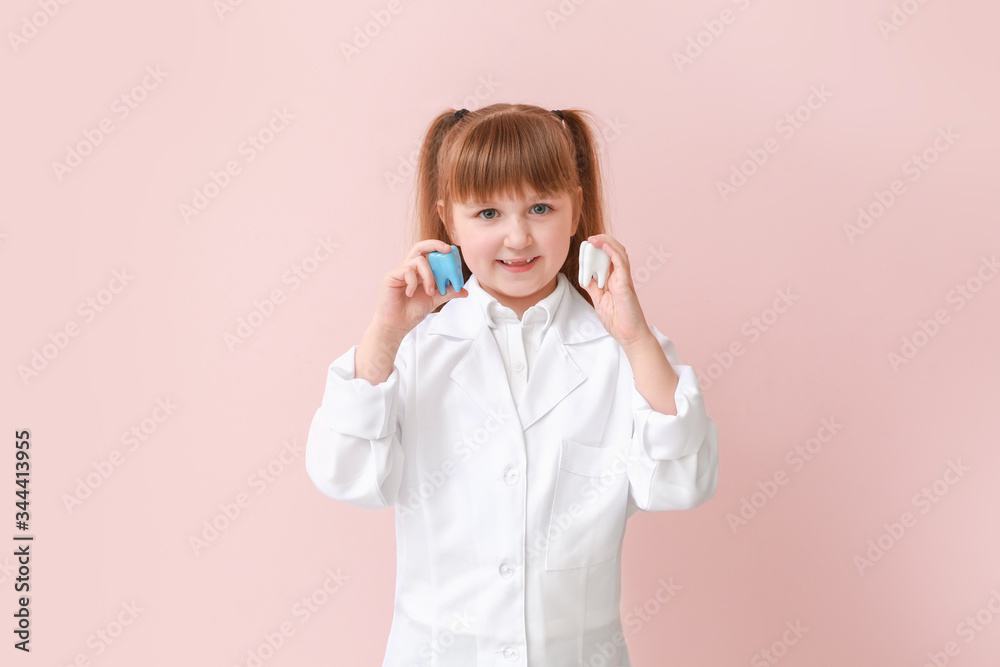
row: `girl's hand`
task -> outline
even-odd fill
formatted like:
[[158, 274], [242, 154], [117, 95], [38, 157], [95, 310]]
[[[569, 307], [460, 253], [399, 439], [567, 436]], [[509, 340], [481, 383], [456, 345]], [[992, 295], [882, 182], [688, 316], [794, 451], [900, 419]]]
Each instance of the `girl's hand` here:
[[404, 261], [388, 273], [382, 281], [378, 301], [372, 323], [380, 331], [392, 335], [400, 340], [413, 328], [440, 305], [457, 297], [463, 298], [470, 295], [464, 287], [457, 295], [450, 283], [444, 296], [440, 295], [426, 254], [435, 251], [447, 254], [451, 251], [450, 245], [438, 239], [427, 239], [418, 242], [412, 247]]
[[603, 289], [597, 286], [597, 279], [592, 279], [585, 288], [591, 297], [598, 316], [605, 329], [624, 347], [634, 344], [652, 333], [645, 319], [633, 286], [627, 252], [622, 244], [607, 234], [590, 235], [587, 240], [597, 247], [606, 251], [611, 258], [611, 269]]

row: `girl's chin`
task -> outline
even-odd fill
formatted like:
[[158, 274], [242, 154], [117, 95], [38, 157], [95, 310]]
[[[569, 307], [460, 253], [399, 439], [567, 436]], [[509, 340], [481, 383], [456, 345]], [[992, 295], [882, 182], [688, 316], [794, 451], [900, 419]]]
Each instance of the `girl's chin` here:
[[[498, 289], [511, 296], [518, 297], [525, 297], [536, 293], [550, 283], [555, 276], [549, 276], [547, 280], [541, 272], [530, 271], [521, 273], [512, 273], [498, 267], [488, 278], [489, 286]], [[484, 282], [480, 278], [480, 284]]]

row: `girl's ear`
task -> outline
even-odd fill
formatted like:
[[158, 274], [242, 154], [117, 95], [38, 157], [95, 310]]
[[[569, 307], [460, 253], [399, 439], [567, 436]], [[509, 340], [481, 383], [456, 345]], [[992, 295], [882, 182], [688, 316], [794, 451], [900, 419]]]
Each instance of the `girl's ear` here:
[[456, 241], [453, 226], [449, 226], [445, 219], [444, 203], [442, 199], [439, 199], [437, 203], [437, 210], [439, 217], [449, 236], [449, 237], [455, 245], [459, 245]]

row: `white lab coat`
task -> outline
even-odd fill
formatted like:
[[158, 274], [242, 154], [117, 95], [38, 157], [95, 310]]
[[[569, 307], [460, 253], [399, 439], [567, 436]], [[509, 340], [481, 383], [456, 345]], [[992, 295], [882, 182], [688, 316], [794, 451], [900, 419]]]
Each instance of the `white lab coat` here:
[[531, 667], [630, 666], [620, 615], [620, 558], [626, 520], [635, 512], [696, 508], [715, 494], [718, 471], [718, 431], [707, 412], [694, 370], [682, 364], [671, 340], [651, 327], [680, 381], [674, 396], [678, 415], [655, 413], [637, 390], [626, 355], [586, 301], [572, 286], [561, 302], [542, 341], [521, 400], [515, 408], [500, 353], [480, 305], [470, 297], [450, 301], [406, 334], [388, 380], [375, 386], [354, 376], [355, 345], [330, 365], [324, 396], [311, 424], [306, 447], [307, 472], [320, 491], [332, 498], [361, 508], [395, 507], [397, 562], [394, 614], [383, 667], [472, 667], [526, 665]]

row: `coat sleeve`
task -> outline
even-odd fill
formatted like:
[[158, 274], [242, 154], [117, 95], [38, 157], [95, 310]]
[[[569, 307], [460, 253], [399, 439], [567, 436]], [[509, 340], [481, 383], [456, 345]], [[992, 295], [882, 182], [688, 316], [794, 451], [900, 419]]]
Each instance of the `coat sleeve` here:
[[671, 340], [651, 326], [653, 332], [679, 380], [674, 396], [677, 415], [668, 415], [654, 411], [635, 386], [634, 376], [631, 380], [631, 400], [633, 416], [633, 433], [628, 466], [630, 486], [630, 514], [639, 509], [651, 512], [694, 508], [710, 499], [716, 491], [718, 472], [718, 432], [715, 422], [707, 415], [703, 397], [697, 377], [692, 367], [683, 365]]
[[329, 366], [322, 402], [313, 417], [308, 434], [305, 456], [307, 473], [319, 490], [328, 497], [365, 509], [382, 509], [395, 504], [400, 482], [404, 460], [401, 438], [405, 407], [405, 383], [408, 355], [411, 349], [411, 337], [407, 336], [399, 347], [391, 375], [383, 382], [374, 386], [365, 379], [355, 377], [356, 344]]

